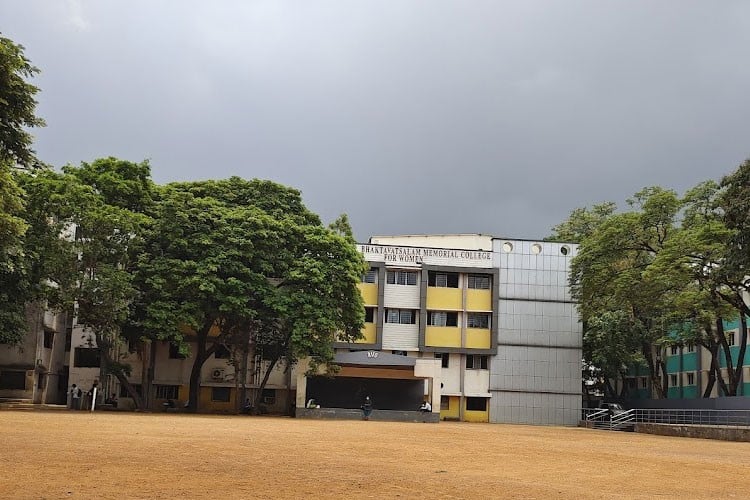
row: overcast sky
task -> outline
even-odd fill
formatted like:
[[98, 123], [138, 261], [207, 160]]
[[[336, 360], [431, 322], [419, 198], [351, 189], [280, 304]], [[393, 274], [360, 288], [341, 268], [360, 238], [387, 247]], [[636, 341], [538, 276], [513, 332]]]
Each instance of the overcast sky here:
[[517, 238], [542, 238], [574, 208], [606, 200], [621, 201], [644, 186], [658, 184], [682, 191], [701, 181], [731, 173], [750, 153], [750, 1], [460, 1], [162, 1], [5, 1], [0, 6], [0, 32], [26, 47], [26, 54], [43, 72], [33, 81], [42, 89], [38, 111], [48, 126], [35, 132], [39, 158], [56, 166], [112, 155], [135, 161], [150, 159], [156, 182], [241, 176], [269, 179], [300, 188], [308, 206], [328, 221], [346, 211], [360, 241], [374, 234], [481, 232]]

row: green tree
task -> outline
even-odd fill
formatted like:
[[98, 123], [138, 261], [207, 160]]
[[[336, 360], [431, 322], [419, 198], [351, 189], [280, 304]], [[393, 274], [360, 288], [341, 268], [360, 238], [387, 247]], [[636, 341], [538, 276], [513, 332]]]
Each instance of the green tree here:
[[[713, 181], [706, 181], [688, 191], [682, 201], [682, 218], [680, 227], [675, 231], [654, 259], [645, 274], [666, 284], [665, 296], [670, 308], [669, 314], [670, 332], [665, 341], [675, 345], [696, 344], [705, 347], [711, 355], [708, 384], [703, 396], [709, 397], [715, 382], [719, 383], [721, 395], [736, 395], [741, 378], [743, 355], [733, 360], [732, 353], [724, 332], [724, 319], [733, 318], [743, 312], [735, 307], [742, 297], [742, 289], [726, 283], [724, 279], [729, 244], [734, 232], [726, 227], [718, 200], [721, 193], [718, 184]], [[719, 362], [720, 355], [724, 357], [729, 368], [726, 380], [722, 375]]]
[[[300, 226], [291, 244], [296, 250], [288, 266], [274, 281], [276, 285], [265, 300], [258, 316], [260, 325], [256, 342], [267, 361], [265, 373], [260, 383], [254, 406], [258, 408], [258, 400], [276, 363], [282, 360], [286, 362], [287, 369], [301, 357], [311, 357], [311, 370], [315, 371], [320, 364], [332, 368], [333, 354], [332, 343], [337, 340], [350, 342], [360, 338], [364, 320], [364, 306], [357, 284], [369, 267], [357, 249], [351, 231], [340, 224], [338, 230], [341, 234], [319, 226]], [[348, 222], [340, 218], [339, 222], [348, 226]]]
[[35, 97], [39, 89], [25, 80], [34, 76], [39, 70], [31, 64], [24, 54], [24, 47], [16, 44], [10, 39], [0, 36], [0, 163], [7, 164], [18, 164], [28, 167], [35, 165], [37, 161], [31, 146], [33, 138], [26, 128], [44, 126], [44, 121], [35, 115], [36, 103]]
[[15, 344], [25, 335], [25, 309], [33, 294], [33, 285], [26, 273], [26, 257], [24, 253], [24, 234], [28, 227], [24, 220], [23, 190], [19, 188], [15, 165], [31, 166], [37, 162], [31, 149], [32, 138], [26, 128], [44, 125], [44, 121], [35, 116], [36, 101], [34, 97], [39, 89], [25, 81], [39, 71], [24, 56], [23, 47], [0, 35], [0, 281], [3, 285], [0, 289], [0, 343]]
[[23, 246], [23, 237], [28, 227], [23, 218], [24, 212], [23, 192], [19, 187], [9, 166], [0, 159], [0, 281], [3, 285], [0, 289], [0, 343], [7, 344], [15, 344], [22, 338], [25, 328], [24, 306], [28, 297], [28, 283], [25, 277]]
[[[636, 344], [640, 346], [640, 355], [650, 370], [652, 387], [662, 397], [666, 396], [666, 368], [660, 345], [666, 334], [666, 318], [670, 308], [665, 300], [670, 284], [656, 276], [647, 274], [647, 269], [675, 231], [676, 218], [681, 205], [675, 192], [652, 186], [639, 192], [629, 201], [630, 211], [602, 217], [602, 221], [583, 233], [578, 252], [571, 265], [571, 294], [577, 302], [585, 326], [584, 339], [584, 351], [594, 358], [606, 361], [610, 365], [598, 367], [605, 373], [616, 373], [634, 359], [626, 352], [615, 350], [625, 357], [619, 360], [604, 342], [598, 341], [601, 337], [600, 332], [616, 330], [616, 337], [628, 340], [616, 344], [625, 346]], [[599, 328], [589, 333], [589, 324], [593, 323], [607, 325], [606, 329]]]
[[[271, 182], [255, 180], [249, 181], [234, 177], [228, 180], [170, 184], [157, 207], [156, 219], [138, 266], [139, 282], [145, 283], [146, 311], [144, 327], [166, 339], [172, 339], [185, 353], [190, 342], [195, 342], [194, 361], [190, 376], [189, 407], [194, 411], [198, 407], [201, 367], [219, 345], [240, 341], [240, 349], [252, 355], [260, 340], [268, 351], [270, 345], [280, 346], [284, 341], [267, 341], [263, 334], [276, 331], [291, 332], [288, 347], [278, 355], [288, 357], [302, 353], [325, 359], [324, 353], [330, 353], [331, 328], [340, 329], [353, 320], [347, 308], [362, 309], [356, 285], [361, 270], [355, 275], [340, 268], [341, 277], [325, 274], [330, 282], [316, 291], [332, 306], [335, 297], [337, 306], [317, 312], [322, 316], [315, 318], [309, 305], [306, 317], [309, 325], [318, 329], [304, 333], [298, 322], [289, 327], [289, 318], [282, 316], [291, 299], [284, 294], [301, 277], [301, 264], [317, 278], [325, 270], [353, 259], [354, 243], [323, 228], [319, 218], [303, 206], [299, 191]], [[357, 331], [361, 324], [355, 323], [349, 326]], [[360, 266], [361, 258], [357, 255], [355, 267]], [[328, 240], [315, 232], [323, 230]], [[318, 250], [324, 241], [328, 246]]]
[[605, 221], [614, 214], [616, 208], [616, 204], [612, 202], [606, 202], [594, 205], [591, 209], [587, 208], [578, 208], [573, 210], [566, 220], [557, 225], [552, 228], [553, 234], [545, 239], [548, 241], [579, 243], [586, 237], [590, 235]]

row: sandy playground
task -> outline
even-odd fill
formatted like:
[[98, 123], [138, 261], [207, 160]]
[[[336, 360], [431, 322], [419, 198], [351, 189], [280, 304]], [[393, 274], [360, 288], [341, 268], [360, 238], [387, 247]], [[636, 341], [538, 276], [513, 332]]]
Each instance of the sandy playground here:
[[348, 421], [318, 421], [268, 417], [143, 414], [108, 412], [0, 411], [0, 498], [398, 498], [748, 498], [750, 487], [750, 444], [565, 428], [443, 422], [439, 424]]

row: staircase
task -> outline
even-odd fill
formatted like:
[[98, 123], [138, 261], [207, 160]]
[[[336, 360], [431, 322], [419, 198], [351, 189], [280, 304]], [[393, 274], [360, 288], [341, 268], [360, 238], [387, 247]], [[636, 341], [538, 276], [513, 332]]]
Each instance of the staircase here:
[[0, 400], [0, 411], [10, 410], [13, 411], [37, 411], [60, 410], [67, 410], [67, 405], [47, 404], [34, 404], [31, 399], [20, 399], [4, 398]]

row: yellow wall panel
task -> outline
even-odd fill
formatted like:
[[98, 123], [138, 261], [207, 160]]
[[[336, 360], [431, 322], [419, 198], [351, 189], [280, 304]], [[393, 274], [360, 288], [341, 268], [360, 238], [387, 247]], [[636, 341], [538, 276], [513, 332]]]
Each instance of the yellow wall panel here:
[[491, 346], [491, 330], [489, 329], [467, 328], [466, 333], [467, 336], [466, 341], [466, 348], [483, 349], [489, 349]]
[[362, 295], [364, 304], [367, 306], [378, 306], [378, 285], [371, 283], [359, 283], [358, 286]]
[[440, 418], [444, 420], [448, 419], [453, 420], [458, 420], [460, 416], [460, 397], [451, 396], [449, 399], [449, 408], [444, 410], [442, 408], [440, 411]]
[[464, 413], [464, 421], [469, 422], [488, 422], [489, 420], [488, 415], [488, 411], [472, 411], [466, 410]]
[[434, 310], [460, 310], [463, 308], [462, 303], [462, 290], [457, 288], [429, 287], [427, 288], [426, 305], [427, 309]]
[[230, 388], [230, 398], [229, 402], [212, 401], [212, 387], [200, 387], [200, 396], [199, 411], [236, 411], [235, 401], [236, 391], [232, 388]]
[[470, 311], [492, 311], [492, 294], [490, 290], [472, 289], [467, 289], [467, 300], [466, 309]]
[[425, 330], [425, 345], [437, 347], [461, 347], [461, 331], [459, 327], [447, 327], [427, 326]]
[[361, 343], [372, 344], [376, 343], [377, 332], [376, 331], [376, 325], [373, 323], [365, 323], [364, 327], [362, 330], [363, 338], [360, 339], [354, 342], [357, 343]]

